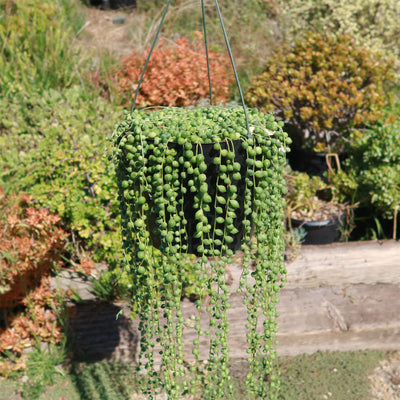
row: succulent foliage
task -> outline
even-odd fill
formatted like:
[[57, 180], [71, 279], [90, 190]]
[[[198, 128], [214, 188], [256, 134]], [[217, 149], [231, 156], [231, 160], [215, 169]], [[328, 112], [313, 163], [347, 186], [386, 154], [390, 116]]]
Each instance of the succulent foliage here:
[[[247, 380], [250, 398], [276, 398], [279, 383], [273, 367], [275, 356], [276, 310], [277, 294], [284, 280], [283, 249], [283, 231], [285, 182], [282, 176], [289, 139], [272, 115], [252, 110], [249, 115], [249, 132], [247, 128], [242, 108], [203, 107], [186, 109], [178, 108], [167, 108], [156, 111], [136, 110], [130, 114], [117, 126], [112, 138], [117, 172], [122, 223], [123, 244], [127, 261], [126, 266], [133, 276], [135, 299], [140, 317], [141, 349], [140, 368], [147, 371], [145, 388], [149, 394], [157, 392], [162, 384], [170, 399], [178, 399], [184, 392], [196, 393], [202, 383], [206, 382], [203, 398], [225, 398], [224, 387], [229, 386], [229, 320], [228, 315], [230, 292], [227, 282], [226, 270], [237, 247], [243, 251], [243, 272], [240, 287], [248, 313], [247, 334], [250, 370]], [[194, 361], [189, 371], [185, 370], [182, 337], [185, 322], [181, 309], [182, 283], [185, 279], [185, 266], [190, 258], [197, 277], [195, 331], [196, 336], [192, 349]], [[207, 364], [203, 367], [201, 361], [201, 344], [203, 336], [207, 336], [210, 344]], [[156, 373], [155, 356], [158, 349], [162, 355], [160, 374]], [[269, 374], [270, 383], [268, 391], [263, 380]], [[209, 317], [206, 322], [199, 317], [205, 310]], [[210, 298], [209, 305], [205, 300], [206, 294]]]

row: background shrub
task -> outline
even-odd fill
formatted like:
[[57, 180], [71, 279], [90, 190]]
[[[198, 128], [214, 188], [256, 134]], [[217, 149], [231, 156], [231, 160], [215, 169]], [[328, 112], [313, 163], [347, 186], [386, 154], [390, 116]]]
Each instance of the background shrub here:
[[278, 0], [279, 8], [283, 31], [288, 35], [287, 40], [298, 36], [309, 30], [316, 32], [328, 32], [339, 35], [351, 35], [355, 40], [356, 44], [367, 48], [374, 52], [383, 53], [387, 59], [396, 58], [396, 69], [400, 74], [400, 27], [398, 23], [400, 16], [400, 2], [396, 0], [354, 0], [350, 1], [342, 0]]
[[[165, 39], [152, 54], [144, 77], [136, 103], [137, 107], [156, 106], [184, 106], [195, 105], [201, 100], [209, 97], [209, 87], [205, 52], [200, 43], [191, 43], [185, 38], [181, 38], [171, 45], [166, 45]], [[119, 74], [119, 80], [118, 84], [121, 97], [125, 99], [127, 105], [131, 105], [139, 79], [146, 61], [146, 56], [133, 52], [131, 57], [124, 59], [122, 69]], [[215, 103], [228, 101], [229, 85], [232, 83], [230, 65], [228, 58], [222, 56], [213, 51], [209, 52], [213, 98]]]
[[17, 196], [13, 195], [6, 197], [0, 189], [0, 307], [2, 311], [0, 318], [0, 354], [8, 357], [0, 359], [0, 374], [6, 374], [24, 367], [24, 359], [20, 357], [25, 347], [30, 347], [38, 341], [55, 343], [62, 339], [61, 327], [59, 322], [57, 309], [60, 305], [55, 291], [51, 289], [49, 279], [52, 272], [61, 268], [67, 235], [59, 226], [60, 217], [43, 208], [35, 209], [31, 197], [27, 195]]
[[0, 237], [1, 268], [0, 283], [0, 308], [13, 306], [22, 300], [30, 290], [39, 284], [43, 276], [48, 276], [51, 270], [60, 268], [62, 263], [61, 258], [65, 245], [67, 234], [60, 228], [55, 225], [61, 220], [57, 215], [50, 214], [47, 208], [35, 209], [31, 198], [27, 195], [22, 195], [17, 199], [13, 198], [9, 199], [1, 195], [1, 210], [2, 211]]
[[352, 194], [354, 201], [360, 203], [360, 207], [368, 209], [370, 216], [381, 217], [392, 219], [400, 206], [400, 137], [399, 133], [400, 127], [399, 122], [389, 124], [378, 124], [357, 137], [352, 146], [350, 155], [345, 164], [348, 175], [341, 177], [345, 184], [343, 188], [348, 188], [353, 181], [356, 185], [353, 184], [353, 190], [347, 192]]
[[[243, 89], [247, 86], [251, 77], [255, 73], [259, 73], [270, 55], [272, 47], [281, 41], [282, 36], [277, 19], [279, 12], [276, 0], [228, 0], [220, 0], [219, 4], [229, 38], [241, 82]], [[202, 31], [202, 14], [200, 2], [189, 0], [178, 0], [172, 2], [162, 28], [163, 35], [170, 40], [174, 40], [178, 37], [186, 37], [190, 40], [196, 39], [194, 31]], [[155, 0], [149, 1], [138, 1], [138, 13], [135, 17], [135, 26], [131, 31], [134, 43], [132, 47], [141, 52], [151, 45], [151, 41], [155, 34], [160, 17], [160, 11], [165, 5], [167, 1]], [[210, 47], [221, 54], [228, 55], [216, 9], [215, 1], [205, 1], [207, 29]], [[232, 71], [229, 71], [229, 76], [232, 76]]]
[[263, 73], [254, 78], [246, 96], [248, 104], [259, 108], [265, 112], [274, 111], [279, 119], [284, 120], [287, 128], [297, 143], [307, 148], [328, 147], [337, 151], [344, 147], [349, 140], [351, 130], [376, 122], [382, 115], [382, 110], [388, 100], [384, 85], [392, 78], [391, 65], [384, 62], [377, 56], [372, 55], [368, 50], [357, 46], [349, 36], [327, 36], [319, 34], [308, 33], [305, 37], [297, 40], [293, 46], [282, 46], [268, 62]]

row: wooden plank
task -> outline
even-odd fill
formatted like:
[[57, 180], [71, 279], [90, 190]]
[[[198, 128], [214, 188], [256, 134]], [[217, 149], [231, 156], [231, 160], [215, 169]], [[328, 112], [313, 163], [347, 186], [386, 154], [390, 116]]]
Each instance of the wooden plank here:
[[312, 353], [318, 350], [343, 351], [368, 349], [395, 350], [400, 348], [400, 285], [390, 284], [362, 285], [364, 284], [355, 285], [286, 289], [282, 290], [278, 307], [280, 314], [278, 321], [279, 330], [278, 335], [279, 343], [277, 347], [279, 356], [290, 356], [303, 353]]
[[[292, 356], [304, 353], [312, 353], [318, 350], [347, 350], [372, 349], [392, 350], [400, 348], [400, 285], [387, 284], [357, 285], [286, 289], [281, 291], [277, 308], [280, 315], [278, 319], [279, 330], [277, 335], [278, 343], [277, 349], [280, 356]], [[138, 352], [138, 319], [129, 319], [127, 315], [116, 318], [116, 314], [124, 306], [92, 302], [87, 302], [77, 306], [76, 312], [71, 315], [70, 324], [75, 358], [116, 360], [128, 363], [135, 363]], [[231, 325], [228, 340], [231, 358], [247, 358], [246, 325], [247, 312], [241, 294], [233, 293], [230, 299], [231, 307], [228, 311], [228, 320]], [[198, 315], [195, 304], [186, 299], [182, 303], [182, 311], [184, 319], [183, 330], [183, 348], [186, 362], [193, 362], [193, 340], [197, 337], [195, 316]], [[204, 360], [208, 359], [209, 343], [209, 336], [200, 336], [200, 357]], [[208, 329], [208, 315], [204, 309], [201, 313], [201, 325], [203, 330]], [[159, 364], [160, 358], [156, 352], [155, 361]]]
[[[318, 350], [400, 349], [400, 243], [390, 240], [382, 242], [375, 241], [351, 243], [342, 243], [320, 246], [303, 246], [296, 259], [287, 263], [288, 279], [286, 286], [279, 295], [280, 301], [277, 308], [281, 315], [278, 319], [278, 354], [282, 356], [314, 352]], [[103, 305], [94, 312], [90, 307], [86, 310], [85, 302], [81, 313], [82, 317], [70, 322], [75, 331], [76, 351], [84, 353], [87, 357], [96, 356], [133, 362], [136, 358], [138, 341], [137, 320], [115, 320], [115, 308], [109, 309]], [[236, 292], [242, 270], [240, 253], [238, 252], [236, 261], [228, 267], [227, 276], [231, 291], [231, 307], [227, 313], [230, 324], [229, 346], [231, 357], [238, 358], [246, 358], [246, 325], [247, 312], [242, 302], [242, 295]], [[186, 361], [192, 360], [192, 344], [196, 334], [194, 329], [195, 317], [198, 313], [194, 304], [186, 299], [182, 303], [182, 309], [185, 320], [184, 327], [184, 350]], [[72, 277], [64, 276], [57, 286], [74, 287], [86, 298], [89, 291], [86, 285], [78, 285]], [[208, 359], [208, 339], [203, 335], [200, 339], [200, 354], [202, 359]], [[202, 329], [207, 330], [208, 318], [204, 312], [201, 323]], [[100, 341], [93, 340], [100, 332], [104, 333]], [[90, 300], [86, 299], [87, 307]]]
[[[279, 331], [277, 336], [278, 342], [277, 350], [280, 356], [291, 356], [304, 353], [311, 353], [317, 350], [344, 350], [374, 349], [392, 350], [400, 348], [400, 286], [391, 284], [379, 284], [375, 285], [358, 285], [287, 289], [282, 290], [279, 297], [280, 301], [277, 307], [280, 316], [278, 320]], [[231, 307], [227, 312], [230, 325], [228, 340], [231, 358], [247, 358], [246, 351], [247, 347], [246, 336], [247, 331], [245, 327], [247, 314], [246, 309], [242, 302], [242, 295], [233, 293], [230, 300]], [[191, 353], [193, 341], [196, 337], [196, 332], [193, 328], [194, 318], [198, 313], [193, 303], [185, 299], [182, 304], [182, 309], [185, 320], [184, 329], [184, 349], [186, 361], [191, 361], [193, 357]], [[202, 336], [200, 340], [200, 359], [207, 359], [209, 342], [208, 337]], [[202, 329], [207, 329], [208, 318], [205, 312], [201, 315]]]
[[346, 284], [368, 284], [385, 283], [400, 284], [400, 242], [392, 240], [385, 241], [374, 241], [339, 243], [315, 246], [303, 246], [295, 260], [287, 263], [288, 275], [286, 288], [302, 287], [331, 286]]

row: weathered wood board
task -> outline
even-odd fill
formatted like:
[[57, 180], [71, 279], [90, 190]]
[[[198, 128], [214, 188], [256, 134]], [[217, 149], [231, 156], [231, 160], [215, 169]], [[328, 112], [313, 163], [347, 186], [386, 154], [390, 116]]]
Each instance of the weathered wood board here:
[[374, 241], [339, 243], [329, 245], [311, 246], [303, 246], [295, 260], [287, 262], [288, 277], [287, 288], [301, 287], [330, 286], [345, 284], [370, 284], [383, 283], [400, 284], [400, 242], [393, 240], [386, 241]]
[[[357, 285], [286, 289], [282, 290], [277, 308], [280, 315], [278, 319], [279, 331], [277, 337], [279, 343], [277, 347], [279, 356], [289, 356], [305, 353], [312, 353], [318, 350], [357, 350], [370, 348], [383, 350], [400, 349], [400, 285], [387, 284], [367, 285]], [[231, 331], [228, 339], [231, 358], [246, 358], [245, 351], [247, 347], [245, 326], [247, 314], [246, 310], [242, 303], [242, 295], [232, 294], [230, 302], [232, 307], [228, 310], [228, 318]], [[187, 360], [192, 359], [191, 352], [191, 344], [195, 336], [195, 331], [188, 325], [184, 330], [184, 341]], [[197, 313], [193, 304], [188, 301], [183, 301], [183, 307], [184, 315], [189, 323]], [[207, 358], [208, 342], [204, 336], [200, 353], [203, 359]], [[207, 321], [206, 316], [202, 320]]]
[[[340, 243], [321, 246], [303, 246], [296, 259], [287, 263], [288, 277], [286, 286], [280, 293], [279, 313], [278, 355], [288, 356], [320, 350], [395, 349], [400, 349], [400, 243], [395, 241], [374, 242]], [[115, 334], [110, 325], [114, 320], [108, 317], [101, 318], [101, 309], [92, 312], [99, 316], [96, 320], [92, 318], [81, 318], [80, 323], [88, 325], [80, 328], [73, 320], [71, 325], [91, 338], [107, 330], [98, 325], [101, 320], [107, 321], [107, 329], [113, 332], [112, 342], [115, 349], [111, 349], [106, 335], [99, 335], [104, 338], [98, 341], [98, 350], [92, 340], [90, 351], [99, 356], [103, 346], [105, 358], [118, 359], [120, 354], [125, 354], [123, 358], [126, 363], [127, 353], [135, 357], [137, 353], [129, 343], [137, 340], [137, 321], [126, 322], [122, 323], [115, 320], [120, 334]], [[246, 358], [246, 333], [245, 326], [247, 315], [241, 295], [236, 293], [241, 273], [241, 265], [239, 261], [229, 266], [227, 274], [232, 292], [231, 299], [231, 308], [228, 315], [231, 331], [229, 339], [231, 358]], [[193, 317], [197, 312], [193, 303], [185, 299], [182, 304], [183, 313], [186, 320], [184, 332], [184, 349], [188, 361], [191, 357], [191, 344], [194, 338]], [[208, 340], [204, 337], [200, 341], [201, 347], [200, 356], [207, 359]], [[60, 277], [55, 285], [66, 287], [74, 281], [69, 277]], [[88, 287], [81, 284], [75, 286], [87, 299]], [[203, 323], [207, 323], [206, 314]]]

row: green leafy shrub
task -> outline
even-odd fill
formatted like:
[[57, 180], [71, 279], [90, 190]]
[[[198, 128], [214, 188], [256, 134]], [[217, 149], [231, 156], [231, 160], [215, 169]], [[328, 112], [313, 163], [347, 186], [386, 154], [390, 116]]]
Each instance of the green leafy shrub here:
[[400, 205], [400, 146], [399, 123], [391, 124], [379, 124], [368, 130], [357, 138], [351, 148], [351, 153], [349, 158], [346, 162], [348, 173], [347, 178], [349, 181], [346, 186], [348, 188], [350, 182], [356, 182], [356, 190], [353, 189], [352, 193], [355, 201], [360, 202], [360, 206], [369, 208], [371, 214], [391, 219], [394, 217], [395, 212], [398, 212]]
[[0, 92], [3, 96], [9, 94], [29, 90], [34, 87], [39, 90], [47, 89], [51, 87], [64, 87], [80, 82], [80, 76], [79, 69], [85, 61], [83, 55], [73, 43], [74, 33], [83, 23], [77, 0], [70, 1], [64, 0], [53, 1], [47, 0], [5, 0], [0, 3], [0, 40], [2, 44], [0, 62]]
[[355, 205], [354, 226], [353, 238], [358, 240], [382, 237], [390, 237], [395, 234], [396, 223], [394, 219], [397, 215], [400, 208], [400, 170], [399, 166], [400, 160], [400, 149], [399, 126], [398, 122], [377, 124], [362, 133], [356, 134], [349, 151], [349, 156], [342, 164], [343, 168], [330, 177], [331, 188], [335, 197]]
[[295, 38], [309, 30], [316, 32], [327, 31], [336, 35], [349, 35], [355, 38], [355, 44], [368, 48], [373, 52], [383, 53], [386, 59], [396, 58], [396, 70], [400, 73], [399, 42], [400, 28], [398, 21], [400, 14], [400, 2], [396, 0], [354, 0], [350, 1], [342, 0], [278, 0], [281, 20], [284, 29], [290, 38]]
[[28, 192], [35, 199], [37, 207], [46, 207], [53, 213], [57, 213], [62, 219], [63, 227], [70, 233], [68, 250], [72, 261], [79, 262], [80, 258], [86, 255], [92, 256], [95, 262], [107, 263], [112, 269], [118, 267], [121, 260], [121, 243], [119, 227], [119, 214], [114, 167], [105, 157], [107, 143], [106, 136], [113, 128], [114, 109], [101, 98], [91, 97], [79, 87], [74, 87], [61, 93], [54, 90], [47, 91], [41, 95], [23, 96], [22, 107], [19, 106], [20, 97], [15, 97], [14, 101], [0, 100], [2, 134], [0, 141], [3, 150], [0, 156], [0, 169], [2, 173], [2, 185], [6, 191]]
[[[190, 43], [186, 38], [180, 38], [172, 45], [166, 46], [164, 41], [153, 52], [147, 67], [145, 76], [140, 88], [136, 103], [138, 107], [155, 106], [183, 106], [196, 105], [200, 100], [209, 98], [209, 86], [205, 51], [199, 42]], [[133, 52], [131, 56], [123, 60], [123, 67], [119, 73], [118, 86], [120, 95], [127, 105], [131, 105], [147, 56]], [[231, 70], [229, 59], [213, 51], [209, 51], [211, 78], [213, 90], [213, 97], [215, 102], [227, 102], [229, 94], [229, 86], [231, 85], [233, 76]]]
[[317, 147], [320, 151], [326, 148], [338, 152], [348, 143], [352, 131], [377, 121], [383, 114], [382, 108], [387, 104], [388, 99], [384, 85], [391, 80], [391, 64], [384, 63], [378, 56], [373, 55], [366, 49], [356, 46], [352, 38], [345, 36], [332, 37], [320, 34], [309, 33], [303, 38], [297, 39], [293, 46], [282, 46], [268, 62], [264, 72], [253, 80], [246, 97], [248, 104], [257, 107], [265, 112], [274, 111], [278, 118], [284, 120], [288, 130], [298, 144], [309, 149]]

